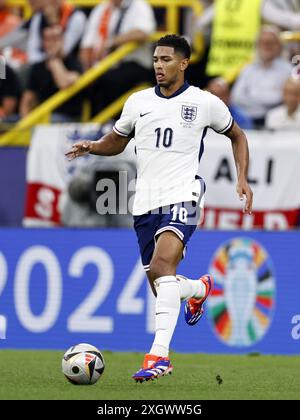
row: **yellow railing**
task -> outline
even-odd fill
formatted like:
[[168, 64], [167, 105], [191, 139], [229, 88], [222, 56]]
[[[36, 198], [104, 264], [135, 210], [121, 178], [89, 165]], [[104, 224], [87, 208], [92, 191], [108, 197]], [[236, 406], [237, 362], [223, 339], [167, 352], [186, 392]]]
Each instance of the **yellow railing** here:
[[[0, 136], [0, 146], [27, 146], [30, 141], [30, 129], [36, 124], [49, 122], [49, 118], [51, 113], [62, 104], [88, 86], [106, 72], [115, 64], [140, 46], [136, 43], [128, 43], [115, 51], [100, 62], [94, 67], [81, 76], [79, 80], [72, 86], [64, 90], [57, 93], [40, 105], [27, 116], [20, 121], [12, 130]], [[148, 0], [153, 7], [162, 7], [166, 8], [166, 32], [156, 32], [151, 38], [152, 42], [167, 33], [178, 33], [179, 23], [179, 8], [184, 7], [191, 7], [196, 15], [201, 15], [203, 8], [198, 0]], [[108, 119], [117, 113], [122, 107], [128, 94], [125, 94], [111, 105], [112, 106], [105, 110], [98, 116], [94, 120], [105, 122], [104, 115]], [[191, 58], [191, 62], [199, 58], [203, 50], [203, 41], [201, 35], [195, 34], [193, 41], [193, 46], [194, 52]], [[30, 15], [30, 10], [28, 4], [25, 0], [9, 0], [8, 4], [16, 7], [20, 7], [24, 8], [24, 15]], [[96, 0], [72, 0], [71, 3], [79, 6], [92, 7], [100, 2]], [[113, 115], [112, 110], [117, 110]]]
[[[154, 7], [162, 7], [166, 8], [167, 14], [167, 23], [172, 26], [174, 21], [177, 22], [178, 12], [178, 8], [183, 7], [192, 7], [195, 9], [202, 10], [202, 7], [199, 0], [146, 0]], [[7, 0], [7, 4], [14, 7], [18, 7], [23, 9], [23, 14], [25, 18], [31, 15], [31, 9], [28, 0]], [[70, 3], [78, 7], [92, 8], [105, 0], [66, 0]], [[196, 3], [192, 6], [191, 3]]]
[[89, 85], [113, 66], [117, 62], [136, 49], [136, 43], [128, 43], [115, 51], [105, 58], [94, 67], [81, 76], [78, 81], [68, 88], [57, 93], [44, 102], [23, 119], [10, 131], [0, 137], [0, 146], [25, 146], [29, 144], [30, 128], [36, 124], [49, 122], [49, 117], [52, 111], [53, 111], [67, 100], [74, 96]]
[[[203, 12], [203, 8], [202, 3], [198, 0], [147, 0], [150, 5], [154, 8], [165, 8], [166, 12], [166, 19], [165, 30], [169, 33], [178, 33], [179, 27], [179, 14], [180, 8], [191, 8], [196, 16], [200, 16]], [[7, 0], [7, 4], [13, 7], [18, 7], [22, 9], [24, 17], [29, 17], [31, 14], [31, 9], [28, 0]], [[104, 1], [105, 0], [66, 0], [70, 3], [78, 7], [92, 8], [93, 7]], [[201, 34], [195, 34], [193, 41], [193, 46], [195, 53], [199, 56], [203, 49], [203, 40]], [[191, 58], [194, 60], [196, 56], [195, 55]]]
[[99, 123], [102, 124], [109, 120], [119, 113], [120, 113], [121, 109], [122, 109], [123, 105], [130, 95], [140, 90], [147, 88], [151, 86], [145, 83], [137, 86], [124, 94], [117, 99], [108, 106], [91, 120], [91, 122]]

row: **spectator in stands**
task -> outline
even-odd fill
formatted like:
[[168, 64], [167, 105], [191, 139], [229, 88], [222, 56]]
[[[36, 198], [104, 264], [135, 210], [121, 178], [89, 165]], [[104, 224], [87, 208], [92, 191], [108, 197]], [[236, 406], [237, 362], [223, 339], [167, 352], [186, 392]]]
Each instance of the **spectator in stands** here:
[[[262, 0], [240, 1], [216, 0], [211, 4], [206, 0], [206, 7], [202, 16], [197, 19], [197, 29], [208, 37], [207, 44], [209, 48], [204, 57], [207, 62], [204, 75], [206, 82], [210, 79], [216, 77], [223, 77], [231, 83], [236, 79], [244, 65], [250, 62], [253, 58], [256, 40], [261, 27], [261, 10]], [[209, 27], [212, 22], [211, 37], [210, 34]]]
[[42, 29], [48, 26], [58, 25], [62, 28], [64, 35], [63, 51], [66, 56], [77, 51], [85, 28], [86, 18], [84, 13], [63, 0], [46, 0], [42, 6], [42, 11], [35, 14], [30, 22], [28, 43], [27, 48], [29, 63], [35, 63], [41, 61], [46, 57], [42, 47]]
[[25, 51], [26, 48], [25, 40], [27, 44], [28, 33], [31, 22], [36, 13], [42, 12], [43, 5], [45, 4], [46, 0], [29, 0], [30, 5], [32, 13], [32, 16], [28, 19], [21, 23], [12, 31], [0, 39], [0, 49], [7, 47], [13, 47], [17, 46]]
[[46, 0], [29, 0], [30, 8], [31, 6], [32, 15], [30, 18], [21, 23], [12, 31], [7, 34], [0, 39], [0, 48], [1, 50], [7, 47], [17, 47], [25, 52], [27, 49], [27, 43], [29, 28], [32, 20], [36, 13], [41, 12], [44, 4], [45, 4]]
[[262, 15], [265, 20], [278, 26], [283, 29], [294, 30], [300, 30], [300, 0], [264, 0], [262, 11]]
[[237, 106], [241, 107], [253, 121], [256, 128], [263, 127], [266, 114], [270, 109], [275, 107], [282, 103], [282, 89], [285, 82], [291, 75], [292, 65], [281, 57], [282, 45], [279, 32], [275, 27], [265, 25], [262, 29], [257, 42], [257, 57], [255, 61], [244, 68], [233, 87], [232, 94], [232, 103]]
[[1, 38], [8, 34], [10, 32], [14, 30], [21, 22], [21, 21], [20, 17], [13, 13], [7, 6], [7, 0], [0, 0], [0, 36]]
[[300, 130], [300, 80], [291, 78], [286, 81], [284, 86], [283, 93], [283, 105], [273, 109], [268, 112], [266, 119], [266, 127], [270, 129], [279, 130], [284, 130], [289, 129]]
[[[107, 0], [94, 8], [90, 16], [85, 34], [81, 46], [81, 59], [85, 69], [89, 68], [102, 59], [113, 50], [129, 42], [134, 41], [142, 44], [146, 42], [150, 34], [154, 32], [156, 27], [154, 13], [151, 7], [146, 0]], [[93, 87], [93, 94], [91, 98], [92, 102], [93, 114], [97, 113], [119, 96], [138, 83], [152, 79], [152, 73], [149, 71], [152, 67], [152, 51], [150, 45], [143, 45], [135, 51], [122, 60], [118, 65], [111, 69], [99, 79]]]
[[[283, 30], [294, 31], [300, 31], [300, 0], [264, 0], [263, 6], [262, 13], [263, 18], [268, 22], [274, 24], [278, 26]], [[288, 58], [291, 59], [295, 56], [300, 54], [300, 46], [299, 42], [290, 40], [285, 42], [285, 53]]]
[[210, 81], [207, 86], [206, 90], [219, 97], [228, 107], [230, 111], [233, 118], [242, 129], [252, 129], [253, 125], [252, 120], [244, 113], [242, 109], [235, 105], [231, 103], [230, 91], [230, 87], [228, 83], [225, 79], [221, 78], [215, 78]]
[[[79, 60], [72, 55], [65, 57], [63, 52], [64, 48], [64, 39], [62, 30], [60, 26], [44, 27], [42, 34], [42, 45], [47, 57], [44, 61], [32, 65], [29, 71], [30, 72], [27, 88], [23, 95], [21, 102], [20, 111], [21, 116], [24, 117], [33, 110], [35, 106], [46, 100], [54, 94], [70, 86], [77, 81], [80, 76], [81, 70], [81, 66]], [[80, 95], [77, 95], [59, 107], [52, 116], [52, 122], [68, 122], [80, 119], [82, 108], [82, 99]]]
[[[21, 18], [15, 14], [13, 9], [8, 7], [8, 3], [7, 0], [0, 0], [0, 47], [1, 55], [4, 56], [5, 60], [8, 65], [14, 69], [18, 66], [18, 60], [22, 65], [26, 59], [26, 55], [20, 50], [15, 48], [11, 48], [11, 46], [6, 40], [10, 38], [18, 29], [21, 26], [22, 22]], [[17, 63], [17, 65], [14, 64]]]
[[[0, 123], [7, 123], [14, 122], [18, 119], [17, 115], [18, 101], [20, 97], [20, 88], [18, 80], [13, 70], [6, 64], [4, 71], [1, 67], [0, 76]], [[2, 63], [0, 60], [0, 66]]]

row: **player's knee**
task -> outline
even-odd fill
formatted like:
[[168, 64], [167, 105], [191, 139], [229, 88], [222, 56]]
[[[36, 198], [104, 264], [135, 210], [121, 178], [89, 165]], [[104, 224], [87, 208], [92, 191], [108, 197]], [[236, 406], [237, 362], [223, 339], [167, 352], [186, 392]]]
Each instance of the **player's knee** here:
[[151, 278], [154, 280], [160, 277], [164, 276], [169, 275], [173, 272], [174, 268], [172, 264], [166, 259], [164, 257], [158, 256], [153, 258], [150, 264], [150, 266]]

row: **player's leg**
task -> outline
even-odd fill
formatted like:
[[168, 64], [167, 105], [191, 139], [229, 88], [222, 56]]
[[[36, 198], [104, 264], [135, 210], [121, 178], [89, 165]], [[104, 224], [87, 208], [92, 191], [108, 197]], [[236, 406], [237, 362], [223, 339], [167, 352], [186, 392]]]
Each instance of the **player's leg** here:
[[147, 276], [148, 282], [155, 297], [157, 297], [157, 293], [155, 288], [153, 276], [151, 274], [150, 270], [145, 272]]
[[155, 246], [155, 234], [158, 228], [160, 221], [161, 216], [158, 214], [146, 214], [139, 216], [134, 216], [134, 227], [138, 240], [141, 258], [143, 267], [146, 273], [149, 284], [155, 297], [156, 297], [156, 292], [150, 271], [150, 263], [154, 252]]
[[186, 301], [190, 299], [190, 298], [194, 298], [199, 299], [204, 297], [206, 292], [206, 288], [204, 284], [201, 280], [202, 279], [195, 279], [197, 280], [187, 278], [186, 276], [177, 274], [176, 277], [179, 283], [180, 291], [180, 295], [181, 301]]
[[[198, 279], [190, 279], [183, 275], [176, 274], [177, 281], [179, 282], [180, 296], [181, 302], [186, 301], [192, 298], [197, 299], [201, 299], [206, 296], [207, 289], [205, 281], [207, 275], [203, 276]], [[146, 272], [146, 273], [149, 284], [153, 293], [156, 298], [157, 296], [156, 287], [155, 289], [154, 280], [150, 270]]]
[[180, 285], [180, 289], [181, 301], [186, 301], [185, 310], [185, 320], [188, 325], [195, 325], [201, 318], [203, 314], [204, 310], [203, 305], [213, 287], [213, 279], [211, 275], [207, 274], [194, 281], [186, 277], [181, 275], [176, 275]]
[[149, 353], [145, 357], [143, 367], [132, 377], [137, 381], [142, 381], [159, 377], [171, 373], [173, 368], [168, 357], [170, 343], [176, 326], [179, 313], [181, 300], [180, 297], [179, 283], [176, 277], [176, 269], [182, 257], [184, 247], [183, 243], [176, 234], [170, 231], [164, 231], [158, 238], [150, 265], [150, 272], [148, 276], [150, 283], [155, 285], [157, 295], [155, 311], [155, 319], [156, 329], [154, 341]]
[[[202, 282], [199, 282], [200, 279], [194, 280], [190, 279], [185, 276], [181, 275], [177, 275], [177, 279], [180, 283], [180, 287], [181, 301], [185, 301], [191, 298], [201, 299], [205, 295], [206, 289]], [[155, 297], [156, 297], [156, 290], [154, 284], [155, 279], [152, 274], [149, 268], [146, 272], [149, 284]], [[202, 224], [204, 217], [204, 208], [203, 210], [204, 201], [201, 208], [199, 205], [199, 216], [197, 224], [198, 225]]]
[[[208, 296], [212, 289], [213, 285], [213, 280], [212, 276], [208, 274], [204, 275], [197, 279], [190, 279], [185, 276], [177, 274], [176, 278], [179, 283], [180, 296], [181, 302], [186, 301], [185, 310], [185, 319], [188, 325], [195, 325], [201, 318], [204, 312], [203, 305]], [[156, 289], [155, 289], [153, 276], [150, 271], [146, 272], [150, 286], [155, 297], [157, 297]]]
[[150, 353], [163, 357], [167, 357], [169, 352], [169, 346], [177, 321], [180, 309], [180, 290], [179, 283], [176, 277], [176, 273], [177, 267], [182, 257], [184, 246], [182, 242], [174, 232], [166, 231], [159, 236], [150, 265], [151, 279], [154, 283], [157, 295], [156, 304], [156, 332], [154, 341]]
[[[175, 276], [179, 287], [180, 301], [187, 301], [185, 312], [186, 322], [190, 325], [194, 325], [201, 317], [203, 313], [203, 304], [210, 292], [212, 285], [212, 277], [209, 275], [205, 275], [196, 280], [193, 280], [181, 275], [176, 275], [176, 269], [182, 257], [184, 245], [177, 235], [170, 231], [167, 231], [159, 237], [150, 265], [150, 269], [147, 273], [148, 280], [155, 296], [157, 296], [156, 304], [156, 324], [157, 333], [152, 347], [149, 353], [164, 357], [168, 357], [168, 346], [175, 328], [176, 322], [172, 332], [173, 322], [170, 322], [167, 334], [161, 327], [166, 317], [170, 317], [170, 315], [163, 312], [165, 303], [162, 304], [158, 296], [162, 294], [162, 289], [170, 291], [169, 301], [169, 305], [174, 308], [172, 301], [174, 294], [172, 294], [172, 288], [164, 288], [164, 284], [160, 289], [161, 293], [158, 295], [158, 287], [160, 283], [164, 283], [165, 279], [169, 284], [171, 276]], [[166, 346], [159, 344], [165, 340], [168, 345]], [[164, 303], [166, 301], [163, 294]], [[175, 287], [177, 294], [178, 288]], [[162, 313], [162, 316], [157, 315]], [[177, 309], [177, 304], [176, 307], [175, 314]]]
[[[180, 308], [180, 300], [188, 300], [189, 304], [193, 299], [197, 302], [200, 309], [209, 292], [208, 288], [204, 286], [202, 280], [191, 280], [181, 276], [176, 277], [176, 269], [183, 255], [183, 251], [186, 244], [196, 228], [197, 223], [188, 223], [174, 217], [174, 207], [183, 208], [179, 205], [173, 205], [170, 212], [160, 219], [159, 225], [156, 229], [154, 235], [149, 231], [153, 231], [155, 220], [153, 216], [145, 215], [141, 217], [135, 217], [135, 228], [138, 236], [142, 259], [143, 264], [146, 271], [149, 282], [154, 294], [157, 292], [156, 313], [156, 333], [154, 342], [149, 354], [146, 355], [143, 366], [132, 378], [142, 381], [158, 377], [170, 372], [173, 368], [167, 356], [169, 346], [177, 321]], [[200, 220], [194, 216], [195, 211], [195, 207], [193, 203], [187, 203], [186, 207], [182, 202], [185, 212], [195, 220]], [[167, 303], [169, 309], [165, 311], [158, 310]], [[155, 248], [153, 239], [155, 235], [157, 242]], [[161, 329], [160, 325], [167, 325]], [[166, 321], [169, 317], [172, 322]], [[172, 284], [172, 288], [167, 287]], [[165, 300], [163, 295], [167, 295]], [[178, 295], [178, 286], [179, 288], [179, 298]]]
[[[204, 275], [199, 278], [195, 280], [190, 279], [185, 276], [177, 274], [177, 278], [180, 285], [180, 289], [181, 301], [186, 301], [185, 310], [185, 319], [188, 325], [195, 325], [201, 318], [203, 314], [203, 305], [208, 296], [212, 289], [213, 285], [213, 280], [212, 276], [208, 274]], [[201, 202], [199, 206], [199, 216], [198, 220], [197, 225], [202, 225], [204, 218], [204, 198], [203, 196]]]
[[[181, 301], [187, 301], [185, 308], [185, 316], [186, 322], [190, 325], [195, 325], [201, 318], [203, 314], [203, 305], [213, 286], [213, 278], [209, 275], [205, 275], [195, 280], [190, 279], [185, 276], [177, 275], [177, 280], [179, 281]], [[202, 195], [197, 203], [195, 202], [188, 202], [174, 205], [172, 209], [173, 215], [177, 214], [176, 218], [173, 217], [171, 223], [169, 222], [168, 228], [177, 230], [182, 240], [185, 245], [194, 232], [197, 226], [203, 222], [204, 214], [204, 196]], [[205, 187], [203, 184], [200, 191], [205, 191]], [[186, 217], [184, 222], [182, 218], [184, 214]]]

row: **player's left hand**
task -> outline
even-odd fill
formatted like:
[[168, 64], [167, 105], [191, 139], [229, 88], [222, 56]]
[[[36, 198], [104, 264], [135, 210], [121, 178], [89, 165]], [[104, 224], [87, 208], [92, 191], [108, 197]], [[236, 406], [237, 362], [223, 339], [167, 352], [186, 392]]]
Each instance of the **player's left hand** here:
[[246, 201], [243, 212], [250, 215], [252, 214], [253, 198], [253, 193], [251, 189], [246, 180], [239, 180], [237, 184], [237, 185], [236, 189], [240, 199], [242, 201], [244, 200], [244, 196], [246, 196]]
[[92, 142], [88, 140], [86, 140], [84, 141], [78, 142], [74, 144], [73, 145], [72, 147], [65, 155], [69, 161], [70, 161], [76, 158], [84, 155], [89, 153], [91, 150], [91, 146]]

